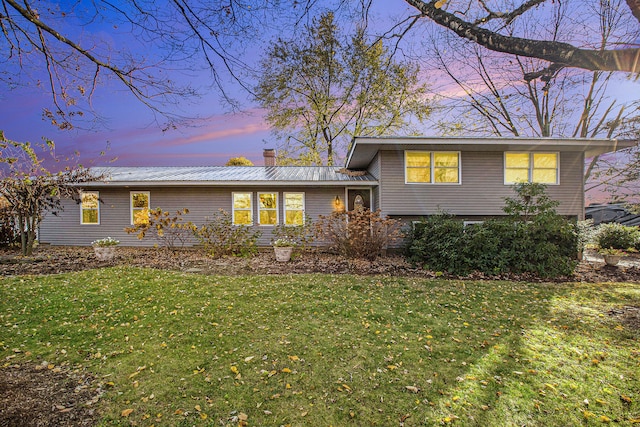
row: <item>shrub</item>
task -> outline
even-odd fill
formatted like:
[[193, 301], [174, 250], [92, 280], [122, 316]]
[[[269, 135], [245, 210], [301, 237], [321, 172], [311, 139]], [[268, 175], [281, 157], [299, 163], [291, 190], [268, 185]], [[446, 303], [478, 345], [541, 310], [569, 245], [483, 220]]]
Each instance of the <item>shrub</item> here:
[[166, 247], [171, 250], [175, 250], [177, 246], [183, 247], [191, 236], [194, 226], [191, 222], [183, 222], [182, 215], [190, 213], [188, 209], [179, 210], [172, 216], [168, 211], [164, 211], [159, 207], [149, 211], [149, 222], [137, 224], [132, 227], [125, 228], [126, 233], [137, 233], [138, 239], [142, 239], [149, 235], [159, 242], [160, 245]]
[[279, 224], [274, 227], [272, 243], [275, 246], [283, 246], [282, 242], [288, 242], [286, 246], [292, 246], [298, 250], [305, 250], [313, 240], [314, 234], [314, 225], [311, 219], [308, 215], [305, 215], [303, 224], [299, 225], [291, 225]]
[[231, 214], [221, 209], [212, 217], [207, 219], [205, 223], [199, 227], [193, 227], [193, 232], [196, 238], [205, 248], [211, 256], [216, 257], [229, 256], [250, 256], [257, 253], [257, 241], [262, 234], [260, 230], [254, 230], [252, 227], [243, 225], [234, 225]]
[[455, 220], [453, 216], [445, 213], [440, 213], [430, 216], [414, 225], [410, 236], [408, 248], [409, 260], [426, 268], [435, 271], [443, 271], [459, 273], [466, 272], [467, 267], [462, 249], [465, 245], [464, 240], [464, 227], [462, 221]]
[[509, 216], [505, 218], [489, 220], [482, 223], [464, 227], [463, 222], [444, 212], [430, 216], [415, 226], [407, 248], [410, 261], [436, 271], [446, 271], [453, 274], [463, 275], [473, 271], [479, 271], [487, 274], [514, 273], [534, 273], [542, 277], [552, 277], [572, 274], [577, 262], [575, 258], [578, 251], [578, 236], [576, 224], [555, 213], [557, 202], [552, 200], [544, 194], [544, 186], [539, 184], [519, 184], [513, 187], [517, 196], [505, 199], [505, 211]]
[[331, 249], [348, 258], [362, 258], [372, 260], [378, 257], [389, 245], [402, 238], [401, 225], [399, 220], [388, 218], [382, 218], [379, 210], [373, 211], [366, 209], [358, 209], [347, 212], [335, 212], [328, 216], [320, 216], [316, 226], [316, 237], [328, 243]]
[[2, 200], [0, 200], [0, 246], [10, 246], [16, 244], [20, 241], [20, 234], [16, 219], [11, 210], [8, 206], [2, 206]]
[[640, 233], [637, 227], [631, 227], [622, 225], [618, 223], [606, 223], [604, 224], [600, 224], [596, 230], [595, 241], [599, 248], [606, 249], [606, 248], [617, 249], [621, 249], [625, 250], [629, 248], [635, 248], [640, 238]]

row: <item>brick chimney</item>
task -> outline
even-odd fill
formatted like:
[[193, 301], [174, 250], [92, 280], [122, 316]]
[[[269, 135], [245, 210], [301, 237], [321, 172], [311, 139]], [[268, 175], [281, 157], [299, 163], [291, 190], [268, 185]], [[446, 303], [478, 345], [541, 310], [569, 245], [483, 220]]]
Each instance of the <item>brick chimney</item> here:
[[264, 166], [276, 166], [276, 154], [275, 149], [263, 149]]

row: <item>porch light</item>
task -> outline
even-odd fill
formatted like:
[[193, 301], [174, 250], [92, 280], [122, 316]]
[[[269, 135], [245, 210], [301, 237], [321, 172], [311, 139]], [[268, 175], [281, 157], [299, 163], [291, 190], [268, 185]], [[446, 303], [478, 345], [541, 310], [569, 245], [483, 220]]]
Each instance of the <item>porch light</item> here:
[[344, 205], [339, 196], [336, 196], [333, 202], [333, 206], [334, 212], [340, 212], [344, 210]]

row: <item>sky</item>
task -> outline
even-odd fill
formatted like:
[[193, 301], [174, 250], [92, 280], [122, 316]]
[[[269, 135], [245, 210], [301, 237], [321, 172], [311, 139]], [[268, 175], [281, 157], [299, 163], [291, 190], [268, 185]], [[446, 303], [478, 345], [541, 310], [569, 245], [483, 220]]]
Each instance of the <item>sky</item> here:
[[[253, 103], [245, 92], [240, 91], [231, 79], [227, 79], [224, 83], [240, 102], [241, 111], [230, 112], [229, 107], [222, 102], [219, 93], [212, 89], [203, 93], [202, 97], [175, 107], [176, 111], [192, 118], [174, 129], [163, 130], [160, 119], [119, 85], [109, 84], [99, 87], [93, 99], [93, 107], [104, 121], [94, 129], [78, 128], [62, 131], [53, 126], [42, 117], [42, 109], [46, 106], [50, 108], [50, 95], [40, 87], [20, 87], [10, 91], [6, 85], [0, 86], [0, 129], [4, 131], [6, 137], [16, 141], [36, 143], [47, 137], [55, 142], [58, 157], [63, 158], [79, 151], [79, 162], [85, 166], [109, 164], [115, 166], [192, 166], [223, 165], [230, 157], [245, 156], [259, 166], [263, 162], [262, 153], [264, 148], [276, 148], [276, 144], [263, 117], [263, 112]], [[405, 15], [412, 9], [402, 0], [386, 0], [374, 2], [373, 16]], [[205, 88], [212, 77], [205, 72], [198, 74], [178, 74], [177, 78], [183, 79], [201, 88]], [[639, 92], [640, 84], [637, 80], [618, 83], [617, 92], [626, 97]], [[110, 34], [108, 25], [96, 26], [96, 34], [115, 44], [128, 42]], [[257, 44], [248, 50], [247, 61], [257, 61], [261, 51], [261, 45]], [[425, 129], [425, 135], [436, 134], [436, 130]], [[71, 34], [82, 35], [69, 28]]]
[[[239, 101], [241, 108], [233, 111], [221, 99], [220, 93], [214, 89], [205, 89], [211, 81], [211, 75], [206, 71], [199, 73], [179, 73], [171, 76], [205, 90], [200, 99], [192, 99], [178, 106], [168, 107], [189, 119], [170, 130], [163, 130], [162, 119], [136, 100], [121, 85], [109, 84], [98, 88], [93, 98], [92, 108], [101, 116], [101, 125], [87, 130], [88, 125], [82, 123], [72, 130], [59, 130], [42, 116], [43, 107], [51, 108], [51, 97], [42, 89], [46, 84], [36, 87], [20, 87], [10, 91], [5, 84], [0, 87], [0, 128], [7, 138], [15, 141], [37, 143], [46, 138], [53, 140], [56, 146], [56, 154], [61, 160], [77, 151], [80, 163], [84, 166], [109, 164], [113, 166], [194, 166], [223, 165], [230, 157], [244, 156], [258, 165], [263, 163], [263, 148], [277, 148], [268, 126], [263, 119], [263, 113], [250, 98], [232, 79], [228, 78], [223, 82], [227, 91]], [[386, 0], [377, 4], [383, 8], [372, 13], [395, 14], [411, 10], [403, 0]], [[115, 45], [128, 42], [110, 33], [107, 25], [94, 26], [96, 33]], [[260, 44], [248, 49], [245, 58], [248, 62], [257, 62], [261, 53]], [[81, 38], [84, 34], [75, 32], [73, 28], [67, 28], [71, 35]]]

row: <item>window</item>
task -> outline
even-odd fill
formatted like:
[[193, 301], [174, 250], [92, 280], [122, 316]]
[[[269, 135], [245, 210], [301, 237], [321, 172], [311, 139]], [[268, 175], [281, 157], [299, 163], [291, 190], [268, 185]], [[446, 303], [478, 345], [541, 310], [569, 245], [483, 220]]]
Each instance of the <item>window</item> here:
[[276, 193], [258, 193], [258, 197], [259, 225], [276, 225], [278, 222], [278, 208], [277, 204], [278, 194]]
[[253, 223], [252, 197], [252, 193], [237, 193], [233, 192], [233, 225], [252, 225]]
[[99, 213], [99, 192], [81, 192], [81, 224], [99, 224], [100, 220]]
[[417, 151], [405, 151], [405, 183], [412, 183], [456, 184], [460, 182], [460, 152], [439, 152]]
[[284, 193], [284, 205], [285, 225], [303, 225], [305, 220], [305, 193]]
[[130, 192], [131, 202], [131, 221], [132, 225], [147, 224], [149, 223], [150, 196], [150, 192]]
[[504, 178], [505, 184], [512, 184], [522, 182], [533, 182], [545, 184], [558, 184], [558, 153], [521, 153], [507, 152], [505, 155], [505, 174]]

